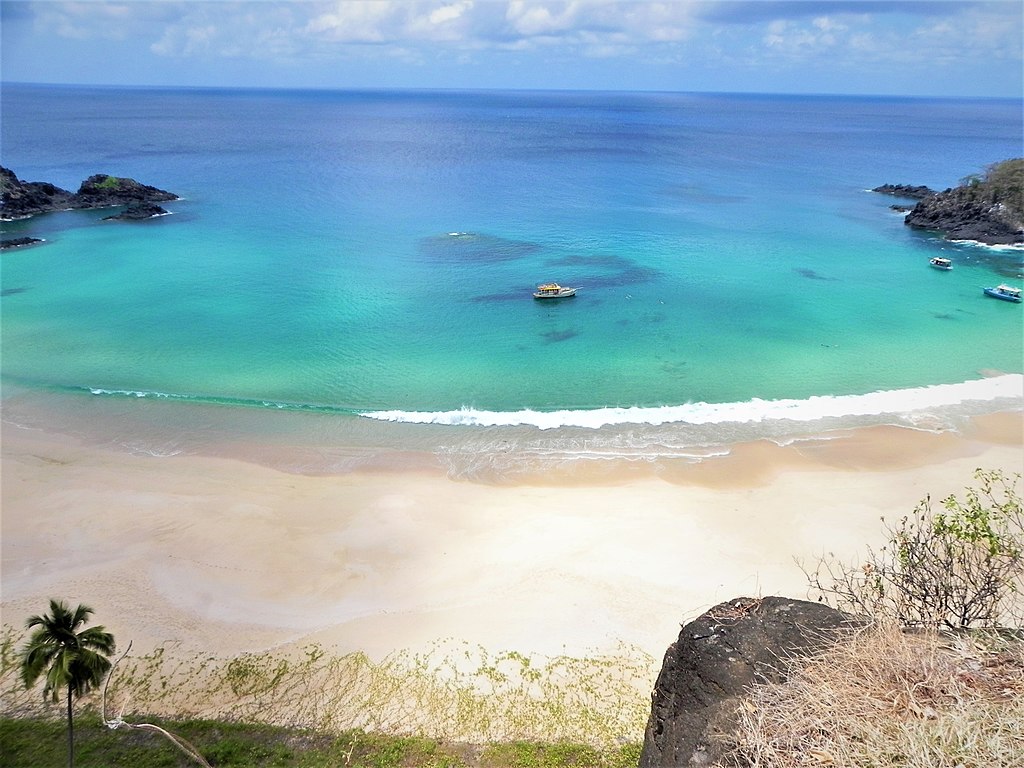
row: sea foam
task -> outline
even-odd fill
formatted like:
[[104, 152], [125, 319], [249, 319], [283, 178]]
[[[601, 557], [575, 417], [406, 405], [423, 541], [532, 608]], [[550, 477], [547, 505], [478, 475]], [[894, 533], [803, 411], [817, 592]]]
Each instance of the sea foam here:
[[958, 383], [840, 396], [813, 396], [806, 399], [753, 400], [730, 403], [699, 403], [654, 407], [610, 407], [587, 410], [559, 410], [547, 412], [528, 409], [516, 411], [489, 411], [465, 407], [455, 410], [430, 412], [391, 410], [361, 412], [361, 416], [377, 420], [415, 424], [432, 424], [456, 426], [532, 426], [543, 430], [564, 427], [599, 428], [612, 425], [633, 424], [660, 425], [674, 423], [697, 425], [733, 423], [753, 423], [777, 420], [808, 422], [854, 416], [900, 416], [917, 412], [951, 407], [970, 402], [992, 402], [1005, 400], [1007, 409], [1019, 409], [1024, 403], [1024, 374], [1005, 374], [997, 376]]

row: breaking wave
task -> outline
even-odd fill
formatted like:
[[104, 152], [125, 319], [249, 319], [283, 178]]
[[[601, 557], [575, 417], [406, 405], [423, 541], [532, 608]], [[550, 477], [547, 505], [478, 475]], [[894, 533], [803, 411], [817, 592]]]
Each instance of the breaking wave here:
[[918, 412], [960, 406], [973, 402], [989, 404], [1005, 400], [1008, 408], [1019, 408], [1024, 398], [1024, 374], [1005, 374], [997, 376], [959, 383], [840, 396], [813, 396], [806, 399], [753, 400], [733, 403], [699, 403], [654, 407], [608, 407], [585, 410], [542, 411], [527, 409], [512, 411], [491, 411], [465, 407], [456, 410], [436, 411], [412, 411], [396, 410], [366, 411], [358, 414], [368, 418], [399, 423], [486, 427], [503, 426], [531, 426], [544, 430], [565, 427], [598, 428], [626, 424], [661, 425], [675, 423], [698, 425], [733, 423], [754, 423], [779, 420], [799, 422], [810, 422], [833, 418], [875, 416], [901, 416]]

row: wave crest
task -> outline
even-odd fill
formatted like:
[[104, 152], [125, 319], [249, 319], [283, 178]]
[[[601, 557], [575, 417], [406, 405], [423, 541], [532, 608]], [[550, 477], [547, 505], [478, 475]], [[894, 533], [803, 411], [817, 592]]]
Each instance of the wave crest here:
[[989, 403], [1006, 399], [1008, 407], [1019, 408], [1024, 400], [1024, 374], [1005, 374], [993, 377], [964, 382], [898, 390], [879, 391], [860, 395], [814, 396], [804, 399], [765, 400], [756, 398], [745, 402], [721, 403], [699, 403], [654, 407], [609, 407], [586, 410], [560, 410], [547, 412], [528, 409], [513, 411], [486, 411], [465, 406], [456, 410], [426, 412], [397, 410], [368, 411], [359, 413], [362, 417], [399, 423], [489, 427], [500, 426], [532, 426], [543, 430], [564, 427], [600, 428], [606, 426], [630, 424], [659, 425], [674, 423], [697, 425], [732, 423], [753, 423], [778, 420], [810, 422], [828, 418], [897, 415], [961, 405], [972, 401]]

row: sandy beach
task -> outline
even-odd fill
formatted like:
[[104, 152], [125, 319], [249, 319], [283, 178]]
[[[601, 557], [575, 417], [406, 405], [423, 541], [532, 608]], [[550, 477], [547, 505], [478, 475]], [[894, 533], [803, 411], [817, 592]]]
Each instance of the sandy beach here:
[[164, 645], [226, 656], [316, 642], [341, 654], [360, 649], [373, 658], [452, 639], [491, 649], [526, 653], [588, 655], [627, 645], [659, 659], [682, 623], [722, 600], [745, 595], [806, 596], [806, 582], [796, 560], [812, 561], [826, 550], [854, 560], [867, 544], [880, 544], [879, 516], [896, 519], [930, 494], [934, 500], [964, 490], [978, 467], [1019, 473], [1024, 467], [1021, 413], [979, 417], [962, 433], [932, 433], [888, 427], [860, 430], [836, 439], [734, 446], [731, 456], [644, 473], [608, 462], [566, 479], [496, 486], [449, 480], [441, 471], [372, 472], [320, 477], [294, 475], [235, 460], [197, 457], [142, 457], [84, 447], [67, 438], [5, 425], [2, 450], [2, 599], [4, 624], [19, 625], [27, 615], [44, 610], [50, 596], [89, 604], [122, 645], [130, 638], [140, 650]]

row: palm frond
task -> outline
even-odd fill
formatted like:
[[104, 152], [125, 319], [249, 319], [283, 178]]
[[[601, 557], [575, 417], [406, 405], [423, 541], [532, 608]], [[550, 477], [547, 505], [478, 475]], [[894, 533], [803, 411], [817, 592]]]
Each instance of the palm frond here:
[[62, 601], [50, 599], [50, 613], [31, 616], [26, 622], [26, 627], [34, 630], [21, 652], [21, 678], [26, 687], [31, 687], [42, 677], [44, 681], [43, 696], [57, 700], [62, 689], [67, 688], [73, 696], [81, 696], [100, 684], [110, 665], [108, 657], [115, 651], [114, 637], [101, 626], [79, 629], [93, 612], [90, 607], [79, 604], [73, 611]]

